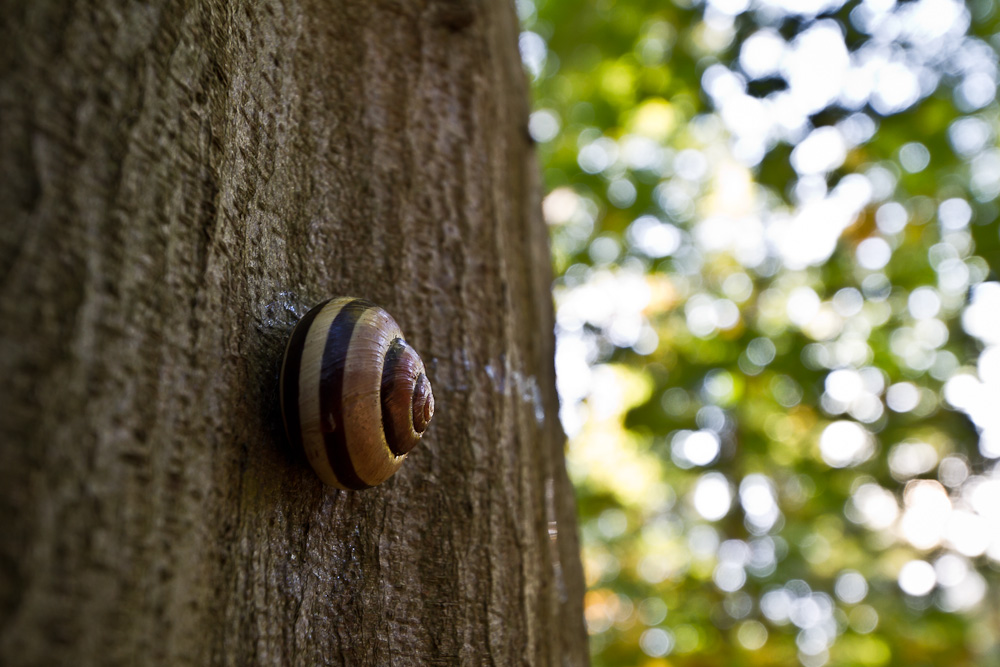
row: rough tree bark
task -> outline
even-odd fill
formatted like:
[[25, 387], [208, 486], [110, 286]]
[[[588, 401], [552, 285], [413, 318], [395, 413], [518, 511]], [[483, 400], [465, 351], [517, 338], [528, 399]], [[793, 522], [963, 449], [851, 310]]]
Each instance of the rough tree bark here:
[[[3, 3], [0, 127], [0, 661], [3, 665], [274, 664], [581, 664], [587, 662], [574, 505], [564, 467], [554, 385], [549, 262], [533, 153], [526, 131], [527, 91], [517, 52], [518, 23], [508, 0], [185, 0], [26, 0]], [[284, 340], [296, 311], [333, 294], [363, 295], [390, 310], [428, 365], [438, 409], [428, 434], [398, 474], [380, 488], [354, 493], [327, 489], [284, 441], [276, 411], [275, 381]]]

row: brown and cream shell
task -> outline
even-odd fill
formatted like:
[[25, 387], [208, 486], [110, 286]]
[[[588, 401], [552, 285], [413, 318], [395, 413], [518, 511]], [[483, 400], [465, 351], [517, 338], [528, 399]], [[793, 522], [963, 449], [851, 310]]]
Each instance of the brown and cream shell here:
[[324, 483], [342, 489], [364, 489], [382, 483], [397, 471], [410, 450], [418, 443], [434, 412], [434, 398], [422, 360], [406, 342], [396, 321], [385, 311], [367, 300], [337, 296], [314, 307], [297, 323], [287, 345], [280, 377], [281, 408], [286, 431], [291, 444], [301, 446], [314, 470]]

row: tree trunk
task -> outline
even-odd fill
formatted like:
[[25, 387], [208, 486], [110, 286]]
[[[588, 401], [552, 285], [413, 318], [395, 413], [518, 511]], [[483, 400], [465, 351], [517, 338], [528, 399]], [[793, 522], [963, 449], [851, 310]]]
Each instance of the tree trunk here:
[[[154, 2], [28, 0], [5, 3], [0, 90], [0, 517], [0, 663], [7, 665], [583, 664], [587, 661], [582, 615], [582, 581], [571, 489], [565, 473], [554, 383], [549, 261], [533, 151], [526, 131], [527, 89], [517, 52], [518, 27], [512, 3], [502, 0], [295, 0]], [[395, 477], [370, 491], [348, 492], [327, 488], [285, 440], [277, 410], [276, 378], [289, 327], [307, 307], [334, 294], [363, 296], [387, 307], [427, 364], [438, 408], [426, 436]]]

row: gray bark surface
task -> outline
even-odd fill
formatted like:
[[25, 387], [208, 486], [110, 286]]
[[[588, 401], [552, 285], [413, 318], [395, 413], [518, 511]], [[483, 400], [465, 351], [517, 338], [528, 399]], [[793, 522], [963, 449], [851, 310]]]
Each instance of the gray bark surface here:
[[[565, 470], [554, 383], [549, 258], [533, 152], [526, 130], [528, 90], [517, 52], [518, 27], [512, 4], [503, 0], [296, 0], [155, 2], [28, 0], [3, 3], [0, 58], [0, 665], [280, 665], [583, 664], [587, 662], [574, 501]], [[393, 314], [428, 366], [438, 409], [425, 438], [393, 479], [366, 492], [327, 489], [285, 440], [276, 408], [276, 378], [286, 336], [297, 315], [325, 297], [343, 294], [370, 298]]]

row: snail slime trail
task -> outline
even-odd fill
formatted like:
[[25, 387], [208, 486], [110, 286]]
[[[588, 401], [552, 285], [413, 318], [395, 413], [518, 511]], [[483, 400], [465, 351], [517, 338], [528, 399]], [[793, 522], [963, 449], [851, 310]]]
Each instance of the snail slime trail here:
[[397, 323], [385, 310], [366, 300], [350, 297], [336, 297], [315, 306], [297, 323], [289, 339], [282, 366], [280, 384], [282, 415], [289, 441], [303, 449], [313, 469], [324, 483], [338, 488], [357, 490], [376, 486], [392, 476], [419, 441], [434, 413], [434, 398], [424, 364], [413, 348], [407, 344]]

